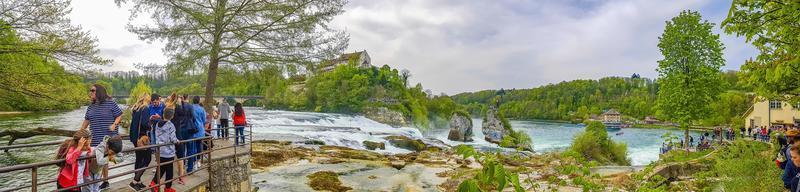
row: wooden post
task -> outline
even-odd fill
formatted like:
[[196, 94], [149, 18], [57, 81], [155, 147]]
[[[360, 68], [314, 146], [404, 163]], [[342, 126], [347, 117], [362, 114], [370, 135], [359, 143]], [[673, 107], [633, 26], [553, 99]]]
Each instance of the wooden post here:
[[32, 192], [36, 192], [37, 190], [38, 181], [37, 180], [38, 173], [37, 172], [38, 167], [33, 167], [31, 170], [32, 187], [31, 190]]

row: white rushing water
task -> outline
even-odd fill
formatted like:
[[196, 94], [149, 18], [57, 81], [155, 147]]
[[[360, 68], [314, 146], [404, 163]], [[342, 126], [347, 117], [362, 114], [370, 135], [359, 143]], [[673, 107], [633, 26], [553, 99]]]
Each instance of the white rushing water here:
[[248, 121], [254, 126], [253, 130], [255, 137], [262, 139], [287, 140], [291, 141], [312, 140], [317, 140], [322, 141], [327, 145], [331, 145], [344, 146], [357, 149], [365, 149], [362, 143], [364, 141], [382, 142], [386, 144], [386, 150], [378, 150], [378, 152], [389, 153], [406, 153], [410, 151], [392, 146], [382, 137], [393, 135], [401, 135], [416, 139], [423, 139], [422, 133], [417, 128], [403, 127], [396, 128], [388, 125], [379, 123], [361, 116], [356, 116], [326, 113], [297, 112], [283, 111], [267, 111], [254, 108], [246, 108], [249, 117]]
[[[383, 138], [390, 135], [401, 135], [416, 139], [437, 140], [451, 146], [462, 144], [471, 145], [484, 150], [506, 150], [500, 148], [495, 144], [485, 141], [481, 129], [482, 119], [473, 119], [473, 142], [467, 142], [451, 141], [447, 139], [449, 129], [445, 128], [431, 129], [421, 132], [417, 128], [405, 127], [397, 128], [371, 120], [362, 116], [325, 113], [278, 111], [268, 111], [257, 108], [245, 108], [248, 113], [248, 121], [254, 125], [253, 130], [257, 139], [266, 139], [292, 141], [317, 140], [322, 141], [328, 145], [344, 146], [357, 149], [364, 149], [362, 141], [384, 142], [387, 148], [377, 152], [386, 153], [406, 153], [410, 151], [392, 146]], [[534, 150], [538, 153], [563, 150], [569, 147], [575, 134], [582, 132], [585, 127], [573, 124], [531, 121], [511, 121], [513, 128], [518, 130], [522, 130], [529, 134], [533, 141]], [[661, 137], [665, 132], [672, 132], [676, 135], [683, 135], [680, 130], [644, 129], [629, 128], [623, 130], [624, 134], [618, 135], [611, 131], [609, 135], [613, 140], [626, 143], [628, 147], [628, 156], [631, 160], [632, 165], [645, 165], [658, 159]], [[692, 132], [693, 137], [698, 138], [698, 132]]]

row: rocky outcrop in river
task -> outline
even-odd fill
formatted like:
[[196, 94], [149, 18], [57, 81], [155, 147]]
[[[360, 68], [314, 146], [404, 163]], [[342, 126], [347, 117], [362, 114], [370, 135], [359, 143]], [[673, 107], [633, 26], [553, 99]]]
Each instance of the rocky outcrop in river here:
[[[461, 182], [476, 175], [482, 169], [482, 165], [472, 157], [465, 158], [450, 148], [433, 148], [429, 146], [423, 151], [400, 154], [382, 154], [366, 150], [361, 150], [344, 147], [327, 145], [319, 146], [295, 145], [290, 142], [278, 141], [257, 141], [252, 143], [252, 181], [259, 191], [313, 191], [317, 189], [332, 191], [456, 191]], [[517, 151], [507, 151], [497, 160], [509, 170], [519, 171], [519, 177], [524, 189], [539, 191], [581, 191], [581, 187], [571, 180], [579, 176], [582, 182], [590, 181], [600, 183], [601, 178], [589, 177], [581, 173], [560, 171], [584, 166], [570, 158], [551, 153], [541, 155]], [[506, 185], [505, 191], [512, 191], [510, 185]]]
[[474, 140], [472, 138], [473, 134], [472, 128], [473, 126], [471, 118], [465, 113], [454, 113], [451, 118], [450, 123], [449, 121], [450, 129], [448, 136], [448, 140], [457, 141], [470, 142]]
[[509, 134], [510, 130], [504, 128], [511, 125], [504, 125], [504, 122], [500, 119], [497, 108], [493, 105], [490, 105], [490, 107], [487, 111], [485, 118], [482, 125], [482, 132], [485, 136], [485, 140], [492, 143], [500, 144], [505, 136]]
[[374, 121], [385, 124], [395, 127], [401, 127], [408, 126], [409, 122], [401, 112], [391, 110], [385, 107], [368, 107], [364, 108], [362, 112], [365, 117]]

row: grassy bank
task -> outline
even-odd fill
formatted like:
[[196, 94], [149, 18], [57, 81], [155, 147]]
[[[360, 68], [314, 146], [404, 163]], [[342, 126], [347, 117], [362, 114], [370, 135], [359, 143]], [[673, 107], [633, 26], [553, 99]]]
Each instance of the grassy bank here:
[[[708, 151], [686, 153], [682, 151], [671, 152], [663, 156], [659, 162], [650, 165], [651, 168], [632, 176], [644, 184], [636, 186], [643, 188], [648, 188], [648, 191], [783, 191], [783, 184], [780, 178], [783, 171], [776, 167], [773, 159], [774, 155], [772, 145], [765, 143], [746, 140], [738, 140], [724, 146], [717, 146], [718, 150], [707, 156]], [[703, 165], [707, 165], [708, 169], [684, 176], [682, 179], [655, 177], [644, 180], [642, 175], [647, 175], [656, 167], [672, 163], [689, 163], [698, 162]]]

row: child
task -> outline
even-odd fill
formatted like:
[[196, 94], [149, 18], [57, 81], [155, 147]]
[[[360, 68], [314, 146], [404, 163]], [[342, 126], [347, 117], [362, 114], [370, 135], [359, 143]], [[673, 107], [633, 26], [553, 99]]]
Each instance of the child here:
[[[176, 135], [176, 130], [174, 124], [170, 120], [174, 117], [175, 109], [173, 108], [166, 108], [164, 111], [164, 115], [161, 121], [156, 124], [155, 129], [156, 134], [155, 142], [157, 145], [166, 144], [174, 144], [178, 142]], [[174, 160], [176, 153], [174, 145], [166, 145], [160, 147], [160, 163], [170, 162]], [[160, 166], [160, 177], [166, 181], [172, 180], [173, 176], [173, 162]], [[159, 182], [154, 175], [150, 185], [153, 191], [158, 192], [160, 188], [155, 185]], [[175, 190], [171, 188], [172, 183], [171, 181], [166, 183], [164, 191], [167, 192], [174, 192]]]
[[[122, 150], [122, 142], [120, 136], [115, 136], [113, 137], [106, 135], [101, 143], [96, 146], [91, 153], [95, 158], [89, 160], [89, 175], [83, 181], [87, 183], [93, 181], [102, 179], [102, 172], [103, 168], [107, 165], [109, 161], [117, 163], [114, 156]], [[91, 184], [82, 187], [82, 191], [99, 192], [101, 189], [102, 181], [97, 183]]]
[[[57, 189], [63, 189], [75, 186], [83, 182], [83, 178], [89, 175], [88, 167], [85, 160], [77, 160], [83, 155], [85, 156], [89, 154], [91, 139], [91, 133], [86, 129], [81, 129], [74, 134], [73, 138], [65, 141], [61, 146], [57, 154], [57, 159], [65, 159], [64, 163], [58, 165], [61, 167], [56, 183]], [[65, 191], [82, 191], [76, 187]]]

